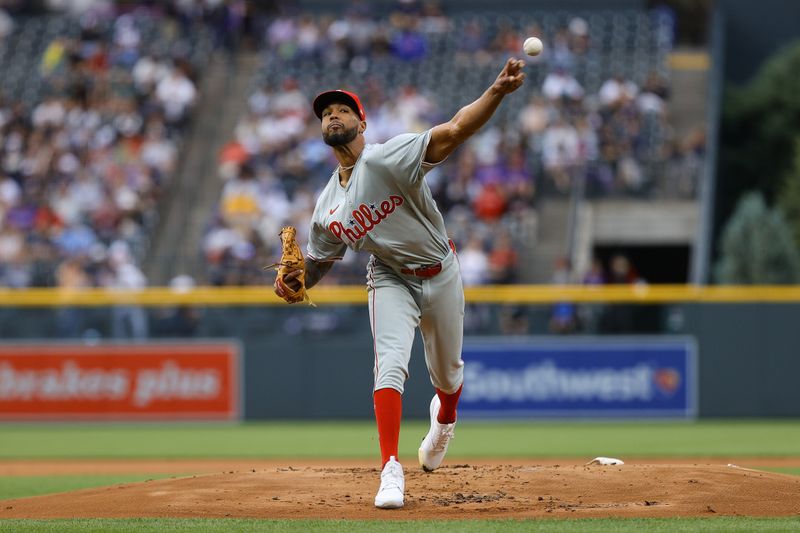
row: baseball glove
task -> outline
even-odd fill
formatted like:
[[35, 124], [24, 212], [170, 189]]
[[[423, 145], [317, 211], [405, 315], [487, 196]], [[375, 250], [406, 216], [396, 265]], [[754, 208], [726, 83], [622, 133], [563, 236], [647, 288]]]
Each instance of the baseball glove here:
[[[305, 286], [305, 261], [301, 250], [296, 241], [296, 229], [292, 226], [282, 227], [280, 234], [282, 245], [282, 254], [279, 262], [265, 267], [266, 270], [274, 268], [277, 272], [275, 286], [282, 293], [281, 297], [288, 303], [308, 302], [309, 305], [314, 306], [307, 294]], [[300, 271], [299, 274], [289, 276], [287, 275]]]

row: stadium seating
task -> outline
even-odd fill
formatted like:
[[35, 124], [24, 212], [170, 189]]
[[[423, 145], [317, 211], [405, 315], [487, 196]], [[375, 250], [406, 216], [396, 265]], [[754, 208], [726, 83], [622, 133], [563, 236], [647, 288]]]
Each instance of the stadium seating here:
[[[215, 283], [224, 283], [220, 266], [235, 249], [248, 245], [268, 257], [276, 255], [275, 229], [286, 223], [305, 224], [310, 214], [308, 200], [327, 180], [335, 164], [320, 141], [317, 128], [298, 128], [279, 140], [259, 138], [258, 131], [286, 132], [285, 111], [273, 107], [287, 91], [302, 93], [306, 107], [291, 111], [301, 121], [314, 123], [307, 106], [316, 93], [336, 86], [360, 93], [368, 114], [367, 142], [381, 141], [399, 131], [420, 131], [450, 117], [491, 83], [507, 57], [520, 55], [522, 41], [526, 35], [538, 34], [545, 41], [545, 54], [529, 59], [528, 79], [521, 90], [507, 98], [485, 129], [427, 178], [457, 245], [466, 246], [469, 235], [479, 238], [477, 262], [483, 265], [492, 254], [494, 244], [508, 234], [520, 250], [531, 244], [527, 233], [518, 230], [535, 224], [536, 203], [545, 195], [568, 195], [576, 179], [585, 180], [588, 195], [659, 195], [659, 174], [665, 171], [664, 152], [672, 134], [666, 118], [668, 70], [667, 57], [671, 49], [669, 20], [642, 10], [596, 10], [576, 13], [559, 10], [492, 11], [458, 11], [448, 14], [394, 12], [387, 17], [368, 13], [359, 4], [350, 12], [334, 14], [297, 12], [270, 20], [266, 28], [260, 67], [252, 82], [252, 96], [258, 103], [241, 121], [233, 142], [245, 147], [247, 167], [255, 174], [246, 189], [252, 197], [248, 204], [264, 208], [239, 227], [238, 234], [229, 232], [231, 191], [243, 191], [235, 165], [225, 167], [223, 178], [227, 180], [219, 211], [209, 226], [209, 236], [218, 237], [223, 230], [229, 238], [222, 254], [218, 248], [206, 253]], [[580, 98], [555, 98], [542, 104], [547, 117], [545, 130], [529, 131], [520, 119], [550, 74], [557, 70], [573, 76], [581, 91]], [[604, 103], [597, 97], [606, 82], [614, 76], [633, 84], [635, 91], [626, 98]], [[328, 282], [362, 282], [364, 257], [355, 257], [336, 269]], [[576, 152], [568, 157], [559, 155], [565, 142], [574, 144]], [[558, 117], [565, 119], [561, 130], [553, 130]], [[480, 280], [491, 282], [490, 266]], [[508, 167], [510, 159], [519, 161], [515, 170]], [[301, 202], [295, 202], [295, 191], [300, 191]], [[283, 209], [265, 208], [276, 203]]]
[[[0, 131], [2, 135], [0, 179], [4, 193], [0, 203], [0, 241], [7, 245], [0, 255], [0, 286], [90, 285], [138, 287], [146, 283], [139, 267], [157, 221], [159, 204], [174, 171], [189, 108], [175, 107], [174, 86], [160, 87], [171, 71], [190, 96], [195, 89], [191, 77], [202, 71], [212, 45], [210, 31], [200, 23], [190, 32], [182, 33], [175, 22], [157, 9], [140, 8], [123, 13], [86, 11], [80, 18], [56, 14], [22, 15], [15, 18], [12, 32], [0, 43], [0, 95]], [[145, 83], [136, 68], [147, 59], [153, 59], [150, 79]]]
[[[361, 93], [369, 115], [368, 142], [377, 142], [402, 131], [419, 131], [448, 118], [490, 84], [507, 56], [519, 56], [523, 36], [539, 34], [545, 42], [545, 54], [528, 59], [526, 86], [505, 101], [489, 125], [427, 178], [453, 237], [462, 249], [475, 237], [476, 283], [515, 280], [514, 265], [492, 266], [491, 257], [505, 257], [495, 244], [509, 238], [518, 251], [530, 246], [539, 201], [550, 196], [566, 197], [581, 179], [589, 195], [692, 196], [700, 152], [684, 153], [667, 120], [671, 28], [668, 20], [642, 10], [457, 10], [444, 14], [430, 2], [422, 11], [371, 12], [368, 3], [354, 3], [353, 9], [338, 14], [293, 10], [291, 14], [270, 14], [256, 23], [264, 26], [260, 65], [252, 81], [250, 104], [220, 162], [219, 175], [226, 181], [217, 212], [208, 214], [208, 230], [201, 250], [209, 269], [199, 283], [226, 284], [264, 283], [258, 265], [273, 260], [276, 250], [275, 229], [284, 224], [306, 225], [315, 195], [336, 165], [310, 117], [309, 102], [320, 90], [341, 86]], [[16, 16], [12, 33], [0, 42], [0, 115], [5, 143], [0, 149], [3, 166], [0, 178], [0, 286], [76, 284], [137, 286], [146, 283], [139, 268], [152, 239], [164, 193], [169, 186], [185, 133], [187, 110], [179, 101], [177, 119], [169, 114], [176, 106], [161, 100], [151, 78], [169, 70], [172, 58], [187, 71], [200, 74], [216, 44], [212, 29], [200, 22], [188, 29], [156, 8], [88, 14], [78, 19], [57, 15]], [[578, 97], [539, 98], [548, 79], [557, 70], [573, 77]], [[365, 257], [349, 257], [325, 282], [362, 283]], [[637, 94], [610, 104], [602, 100], [603, 87], [614, 76], [635, 86]], [[87, 123], [87, 127], [29, 126], [31, 121], [61, 121], [70, 113]], [[76, 277], [58, 266], [76, 257], [85, 275]], [[29, 173], [50, 156], [50, 167]], [[112, 274], [124, 263], [130, 276]], [[242, 178], [242, 163], [253, 175]], [[113, 243], [117, 264], [111, 265]]]

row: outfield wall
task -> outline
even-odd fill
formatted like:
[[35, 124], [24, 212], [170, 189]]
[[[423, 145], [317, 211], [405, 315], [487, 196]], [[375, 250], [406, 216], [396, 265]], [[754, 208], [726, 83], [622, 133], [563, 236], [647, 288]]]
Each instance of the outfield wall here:
[[[660, 322], [663, 333], [687, 335], [696, 339], [698, 359], [698, 417], [800, 417], [800, 304], [666, 304], [658, 306], [634, 306], [633, 314], [642, 314], [641, 329], [630, 334], [654, 334], [653, 325]], [[313, 318], [313, 311], [304, 309], [264, 319], [282, 328], [294, 328], [299, 320], [307, 329], [289, 336], [274, 330], [266, 335], [242, 331], [241, 337], [246, 353], [246, 391], [245, 414], [247, 418], [363, 417], [371, 417], [372, 346], [366, 309], [331, 310], [331, 314], [323, 318]], [[427, 377], [421, 343], [418, 336], [415, 341], [404, 403], [404, 414], [424, 419], [432, 389]], [[532, 307], [525, 310], [529, 316], [530, 334], [547, 334], [548, 311], [541, 307]], [[341, 329], [331, 333], [315, 331], [314, 321], [337, 323]], [[500, 333], [495, 324], [481, 335]], [[495, 305], [490, 313], [500, 315], [500, 310]]]
[[[173, 307], [156, 295], [140, 308], [147, 318], [149, 332], [147, 342], [174, 339], [179, 345], [205, 339], [235, 341], [242, 348], [242, 413], [246, 419], [286, 418], [368, 418], [372, 416], [371, 394], [373, 355], [366, 305], [325, 303], [327, 297], [318, 292], [320, 307], [261, 305], [254, 301], [247, 305], [176, 301]], [[797, 288], [775, 288], [748, 298], [728, 292], [679, 294], [686, 302], [673, 301], [679, 296], [656, 292], [643, 296], [640, 289], [626, 289], [629, 294], [620, 297], [611, 291], [554, 289], [564, 296], [569, 295], [582, 302], [576, 305], [580, 314], [597, 317], [612, 311], [615, 321], [585, 321], [585, 335], [655, 335], [655, 339], [677, 336], [694, 339], [698, 358], [698, 417], [800, 417], [800, 320], [800, 303], [793, 301]], [[114, 341], [112, 322], [121, 316], [102, 302], [80, 301], [49, 308], [17, 297], [19, 304], [13, 306], [7, 298], [0, 308], [0, 336], [5, 343], [42, 342], [95, 344]], [[516, 297], [507, 299], [512, 303], [499, 303], [483, 293], [468, 293], [467, 335], [507, 340], [509, 327], [539, 337], [547, 335], [553, 297], [516, 288]], [[405, 416], [425, 418], [432, 389], [427, 376], [419, 337], [415, 340], [404, 406]], [[576, 338], [572, 336], [549, 338], [556, 343]], [[603, 300], [622, 300], [613, 304], [596, 303]], [[363, 298], [363, 289], [353, 298]]]

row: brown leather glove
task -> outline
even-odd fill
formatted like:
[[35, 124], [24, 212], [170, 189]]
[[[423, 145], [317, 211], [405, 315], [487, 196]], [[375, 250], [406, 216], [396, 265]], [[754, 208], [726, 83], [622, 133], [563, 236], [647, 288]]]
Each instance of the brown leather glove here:
[[305, 261], [300, 248], [296, 241], [296, 229], [292, 226], [283, 227], [280, 233], [282, 244], [282, 254], [279, 262], [264, 268], [275, 268], [277, 274], [274, 286], [276, 294], [290, 304], [305, 301], [314, 306], [307, 294], [305, 287]]

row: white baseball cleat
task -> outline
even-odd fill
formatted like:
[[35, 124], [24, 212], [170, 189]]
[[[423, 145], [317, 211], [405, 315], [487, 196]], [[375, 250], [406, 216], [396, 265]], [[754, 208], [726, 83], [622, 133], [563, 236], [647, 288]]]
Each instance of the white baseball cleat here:
[[419, 463], [426, 472], [431, 472], [440, 466], [445, 456], [450, 440], [454, 438], [454, 432], [455, 422], [447, 424], [439, 423], [437, 419], [441, 404], [438, 395], [434, 395], [430, 405], [430, 413], [431, 425], [428, 433], [423, 440], [418, 452]]
[[404, 504], [404, 473], [401, 465], [392, 455], [381, 472], [381, 484], [374, 503], [376, 507], [386, 509], [402, 508]]

